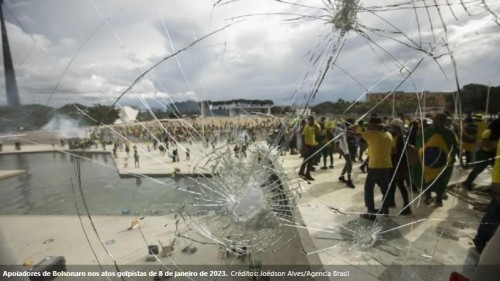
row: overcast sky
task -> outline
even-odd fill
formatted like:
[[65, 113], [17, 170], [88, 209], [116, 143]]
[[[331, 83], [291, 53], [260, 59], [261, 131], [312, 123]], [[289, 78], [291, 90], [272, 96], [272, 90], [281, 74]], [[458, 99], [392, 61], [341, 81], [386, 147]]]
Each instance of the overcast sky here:
[[[474, 0], [467, 1], [467, 11], [462, 7], [459, 0], [437, 1], [437, 3], [452, 2], [452, 10], [444, 6], [440, 8], [442, 21], [436, 9], [414, 9], [406, 6], [388, 10], [376, 8], [409, 1], [403, 0], [395, 1], [369, 0], [361, 1], [362, 10], [358, 11], [355, 24], [370, 40], [352, 29], [343, 34], [330, 22], [316, 19], [330, 15], [320, 0], [289, 1], [317, 8], [310, 8], [268, 0], [241, 0], [214, 7], [215, 0], [55, 0], [37, 1], [5, 0], [4, 12], [22, 104], [37, 103], [58, 106], [71, 102], [110, 104], [147, 69], [173, 53], [187, 47], [196, 40], [229, 24], [231, 25], [200, 41], [174, 57], [167, 59], [142, 78], [119, 103], [141, 106], [143, 98], [151, 107], [159, 107], [164, 102], [186, 100], [271, 99], [280, 104], [300, 102], [312, 91], [311, 83], [320, 76], [327, 57], [340, 42], [345, 42], [334, 66], [328, 72], [313, 103], [336, 99], [354, 100], [361, 97], [368, 90], [374, 92], [394, 90], [404, 80], [399, 89], [407, 91], [452, 91], [456, 88], [452, 61], [443, 42], [447, 39], [456, 62], [460, 86], [472, 83], [500, 85], [500, 26], [493, 21], [494, 17]], [[493, 12], [500, 14], [500, 1], [486, 0]], [[315, 65], [310, 59], [314, 53], [320, 58]], [[435, 61], [428, 53], [432, 51], [434, 55], [444, 55]], [[309, 17], [298, 19], [290, 14], [301, 14]], [[5, 93], [4, 80], [0, 79], [1, 92]], [[1, 94], [0, 104], [6, 104], [5, 94]], [[422, 6], [422, 1], [415, 1], [417, 6]]]

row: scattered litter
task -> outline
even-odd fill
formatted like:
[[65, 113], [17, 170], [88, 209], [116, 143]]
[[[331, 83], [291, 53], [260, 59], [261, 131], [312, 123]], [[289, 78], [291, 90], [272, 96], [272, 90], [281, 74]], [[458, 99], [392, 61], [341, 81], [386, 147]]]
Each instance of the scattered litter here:
[[163, 257], [170, 256], [173, 251], [174, 251], [174, 247], [172, 246], [163, 246], [162, 249], [161, 257]]
[[190, 244], [181, 250], [181, 252], [187, 252], [192, 244], [191, 242]]
[[159, 243], [162, 250], [161, 253], [161, 257], [163, 257], [170, 256], [173, 251], [174, 251], [174, 247], [173, 246], [175, 242], [175, 238], [169, 246], [164, 246], [162, 242], [158, 240], [158, 244]]
[[48, 239], [44, 241], [43, 244], [49, 244], [53, 242], [55, 240], [53, 239]]
[[148, 252], [150, 255], [154, 255], [152, 254], [156, 255], [159, 254], [159, 250], [157, 245], [148, 245]]
[[134, 229], [138, 227], [139, 227], [139, 220], [136, 219], [131, 221], [131, 226], [127, 229], [130, 230]]
[[198, 251], [197, 247], [192, 246], [193, 243], [190, 244], [181, 250], [181, 252], [191, 254], [193, 254]]

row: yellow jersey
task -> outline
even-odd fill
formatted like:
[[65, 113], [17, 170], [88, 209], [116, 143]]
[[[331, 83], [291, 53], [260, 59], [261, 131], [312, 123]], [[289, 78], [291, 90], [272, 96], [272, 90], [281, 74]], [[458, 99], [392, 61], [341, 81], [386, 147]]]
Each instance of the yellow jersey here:
[[493, 148], [497, 146], [497, 141], [490, 141], [489, 139], [492, 133], [490, 129], [486, 129], [483, 133], [481, 137], [482, 139], [487, 140], [487, 145], [483, 145], [482, 148], [485, 151], [490, 152], [494, 152], [495, 148]]
[[304, 144], [310, 146], [315, 146], [317, 145], [316, 138], [316, 124], [312, 126], [308, 124], [307, 123], [304, 127], [303, 132], [302, 131], [304, 138]]
[[500, 142], [498, 142], [496, 154], [496, 158], [492, 173], [492, 183], [499, 183], [500, 185], [500, 159], [499, 161], [500, 153]]
[[375, 169], [392, 168], [392, 154], [395, 147], [395, 143], [393, 138], [390, 133], [381, 131], [367, 131], [361, 133], [362, 138], [366, 141], [368, 145], [368, 149], [367, 154], [369, 158], [368, 163], [368, 168]]

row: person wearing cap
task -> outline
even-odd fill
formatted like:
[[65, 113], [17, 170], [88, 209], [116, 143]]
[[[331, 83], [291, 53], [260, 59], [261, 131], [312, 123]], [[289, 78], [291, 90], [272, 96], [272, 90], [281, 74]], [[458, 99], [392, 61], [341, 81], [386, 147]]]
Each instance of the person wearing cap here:
[[433, 200], [430, 192], [436, 192], [435, 207], [442, 207], [443, 194], [444, 194], [453, 170], [453, 164], [455, 160], [455, 156], [458, 150], [458, 144], [456, 136], [450, 129], [446, 128], [447, 116], [442, 113], [437, 113], [432, 120], [432, 125], [427, 128], [423, 131], [423, 137], [417, 137], [417, 145], [421, 162], [423, 176], [419, 176], [424, 180], [422, 184], [425, 194], [425, 204], [431, 204]]
[[[367, 208], [368, 213], [360, 215], [363, 218], [374, 220], [377, 213], [388, 214], [388, 201], [386, 198], [391, 178], [392, 162], [391, 156], [395, 151], [395, 146], [393, 138], [390, 133], [384, 131], [381, 118], [375, 116], [370, 118], [367, 131], [361, 133], [362, 138], [368, 143], [368, 170], [364, 188], [364, 195], [365, 205]], [[374, 190], [375, 184], [379, 186], [383, 196], [382, 205], [380, 211], [375, 209], [374, 196]]]
[[392, 160], [393, 168], [391, 173], [393, 176], [393, 180], [391, 184], [389, 189], [387, 198], [389, 207], [396, 207], [395, 198], [395, 191], [397, 186], [403, 198], [403, 209], [401, 212], [402, 215], [409, 215], [412, 213], [409, 204], [409, 199], [408, 192], [405, 186], [405, 179], [408, 174], [408, 164], [405, 149], [404, 126], [404, 122], [400, 119], [393, 119], [388, 126], [388, 130], [391, 134], [393, 136], [396, 147], [396, 152], [392, 156]]

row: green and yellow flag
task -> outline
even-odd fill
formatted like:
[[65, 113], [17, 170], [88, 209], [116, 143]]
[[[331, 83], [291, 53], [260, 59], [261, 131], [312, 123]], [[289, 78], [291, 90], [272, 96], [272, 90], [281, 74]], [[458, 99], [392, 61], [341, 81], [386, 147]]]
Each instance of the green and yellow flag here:
[[432, 182], [448, 165], [452, 165], [454, 162], [457, 149], [457, 142], [455, 134], [451, 131], [444, 128], [436, 128], [432, 126], [424, 131], [423, 145], [422, 142], [422, 138], [417, 139], [417, 145], [419, 148], [419, 153], [421, 161], [424, 183], [426, 184]]
[[473, 123], [467, 123], [463, 125], [462, 136], [462, 149], [466, 150], [467, 151], [473, 151], [476, 140], [478, 129], [478, 128], [477, 124]]

